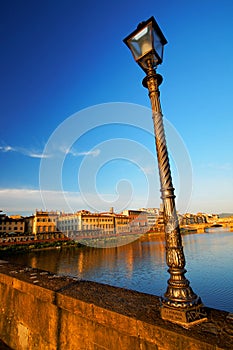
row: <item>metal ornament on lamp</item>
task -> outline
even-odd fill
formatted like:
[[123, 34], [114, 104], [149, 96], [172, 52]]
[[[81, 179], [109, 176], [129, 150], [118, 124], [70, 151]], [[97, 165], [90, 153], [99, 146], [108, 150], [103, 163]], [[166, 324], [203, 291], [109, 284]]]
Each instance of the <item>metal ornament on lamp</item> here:
[[158, 163], [161, 191], [161, 198], [163, 202], [164, 212], [165, 239], [166, 247], [166, 261], [169, 268], [170, 277], [168, 281], [167, 290], [161, 300], [161, 317], [166, 320], [179, 324], [187, 328], [206, 320], [206, 312], [200, 297], [195, 294], [190, 286], [190, 282], [186, 278], [185, 259], [176, 208], [174, 191], [167, 148], [161, 107], [159, 95], [159, 86], [162, 82], [162, 76], [156, 73], [156, 67], [163, 62], [163, 51], [167, 41], [153, 16], [146, 21], [139, 24], [136, 30], [126, 37], [123, 41], [130, 49], [136, 61], [146, 74], [142, 82], [144, 87], [148, 88], [151, 103]]

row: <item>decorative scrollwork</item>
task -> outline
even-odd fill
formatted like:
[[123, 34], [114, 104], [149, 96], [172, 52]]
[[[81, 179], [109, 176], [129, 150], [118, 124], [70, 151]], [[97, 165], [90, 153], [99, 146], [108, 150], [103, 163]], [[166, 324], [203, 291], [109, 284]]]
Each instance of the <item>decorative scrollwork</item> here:
[[185, 259], [182, 247], [175, 247], [177, 248], [171, 247], [173, 248], [167, 248], [167, 265], [172, 268], [178, 268], [183, 269], [185, 265]]

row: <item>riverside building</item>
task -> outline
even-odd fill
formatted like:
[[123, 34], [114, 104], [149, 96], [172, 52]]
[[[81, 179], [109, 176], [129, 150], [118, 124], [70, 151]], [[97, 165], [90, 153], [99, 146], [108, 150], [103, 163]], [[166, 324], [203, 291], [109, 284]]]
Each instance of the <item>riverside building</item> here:
[[24, 220], [21, 216], [17, 215], [13, 216], [8, 216], [5, 214], [1, 214], [0, 212], [0, 235], [13, 234], [24, 234], [25, 230], [25, 224]]
[[57, 232], [57, 221], [59, 213], [54, 211], [49, 211], [51, 212], [45, 211], [40, 211], [36, 210], [35, 214], [31, 216], [25, 218], [26, 229], [26, 233], [35, 235], [42, 234], [48, 234]]
[[126, 232], [129, 230], [128, 226], [130, 218], [125, 215], [113, 213], [113, 212], [96, 213], [92, 213], [86, 210], [82, 210], [75, 213], [69, 214], [61, 214], [58, 218], [57, 222], [57, 226], [58, 230], [64, 233], [67, 237], [71, 238], [75, 238], [75, 236], [84, 234], [86, 235], [101, 234], [103, 233], [108, 235], [111, 234]]

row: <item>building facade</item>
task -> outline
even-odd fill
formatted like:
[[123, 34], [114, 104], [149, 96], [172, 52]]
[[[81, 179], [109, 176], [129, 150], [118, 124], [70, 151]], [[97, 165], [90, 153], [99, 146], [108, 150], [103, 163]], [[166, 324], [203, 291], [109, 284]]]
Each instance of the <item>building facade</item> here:
[[73, 238], [78, 235], [82, 235], [84, 232], [88, 237], [88, 235], [103, 234], [107, 235], [119, 233], [128, 231], [128, 227], [129, 219], [127, 216], [111, 212], [97, 213], [93, 213], [84, 210], [71, 214], [63, 214], [59, 216], [57, 222], [57, 226], [58, 230], [62, 232], [68, 237]]
[[145, 211], [137, 210], [125, 210], [121, 213], [124, 215], [129, 217], [129, 231], [132, 232], [146, 232], [147, 228], [148, 230], [147, 219], [147, 214]]
[[0, 235], [16, 234], [21, 235], [19, 234], [24, 234], [25, 230], [25, 224], [24, 220], [21, 216], [15, 215], [17, 216], [8, 216], [5, 214], [0, 214]]
[[57, 212], [51, 211], [50, 212], [44, 211], [36, 211], [34, 215], [25, 218], [25, 223], [26, 233], [36, 235], [41, 234], [45, 234], [54, 233], [58, 231], [57, 226], [57, 220], [59, 215]]

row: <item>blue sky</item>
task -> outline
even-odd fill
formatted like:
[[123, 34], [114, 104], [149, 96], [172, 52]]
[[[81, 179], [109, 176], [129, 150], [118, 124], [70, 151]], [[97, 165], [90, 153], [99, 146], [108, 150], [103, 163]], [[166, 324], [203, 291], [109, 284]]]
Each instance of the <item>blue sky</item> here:
[[[8, 1], [0, 3], [1, 62], [0, 109], [1, 126], [0, 131], [0, 209], [8, 213], [31, 213], [37, 208], [73, 211], [83, 208], [102, 211], [113, 205], [118, 212], [126, 207], [135, 208], [143, 206], [158, 207], [160, 203], [160, 193], [153, 135], [153, 128], [149, 110], [145, 114], [145, 130], [141, 119], [142, 105], [147, 110], [150, 106], [147, 92], [140, 83], [145, 74], [134, 61], [129, 50], [122, 41], [142, 21], [154, 15], [169, 43], [165, 46], [164, 63], [157, 69], [164, 79], [160, 89], [162, 108], [168, 130], [167, 138], [179, 211], [220, 213], [233, 211], [233, 165], [232, 146], [233, 114], [232, 93], [233, 63], [232, 27], [233, 5], [231, 0], [204, 0], [189, 1], [181, 0], [147, 1], [146, 5], [141, 1], [89, 1], [81, 2], [69, 0], [53, 1]], [[59, 164], [52, 163], [62, 155], [57, 172], [53, 167]], [[134, 108], [138, 109], [137, 121], [133, 122]], [[122, 115], [118, 110], [117, 101], [123, 104]], [[76, 124], [72, 124], [72, 118], [75, 114]], [[186, 199], [182, 198], [182, 192], [186, 192]], [[67, 120], [70, 127], [64, 129]]]

